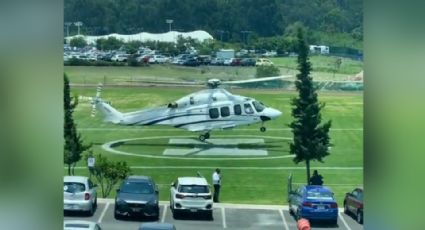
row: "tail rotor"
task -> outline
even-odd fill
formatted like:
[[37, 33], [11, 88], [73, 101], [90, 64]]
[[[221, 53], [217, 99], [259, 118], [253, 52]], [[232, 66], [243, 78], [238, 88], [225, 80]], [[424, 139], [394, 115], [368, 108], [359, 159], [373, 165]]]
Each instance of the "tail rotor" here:
[[95, 117], [97, 110], [97, 104], [101, 101], [100, 97], [102, 88], [102, 84], [99, 83], [98, 87], [97, 85], [96, 95], [91, 102], [92, 106], [91, 117]]

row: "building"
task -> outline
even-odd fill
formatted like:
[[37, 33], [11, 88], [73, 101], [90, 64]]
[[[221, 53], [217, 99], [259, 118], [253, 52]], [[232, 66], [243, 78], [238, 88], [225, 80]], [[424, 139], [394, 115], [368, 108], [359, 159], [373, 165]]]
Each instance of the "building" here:
[[220, 50], [216, 52], [216, 57], [219, 58], [227, 59], [234, 58], [235, 56], [235, 50], [233, 49], [220, 49]]
[[310, 48], [310, 52], [313, 54], [329, 54], [329, 46], [319, 45], [310, 45], [309, 48]]

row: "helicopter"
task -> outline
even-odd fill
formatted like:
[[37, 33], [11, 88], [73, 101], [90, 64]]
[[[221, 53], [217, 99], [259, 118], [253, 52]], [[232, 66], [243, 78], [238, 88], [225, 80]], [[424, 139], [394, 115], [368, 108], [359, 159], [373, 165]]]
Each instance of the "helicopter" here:
[[238, 126], [261, 123], [260, 131], [265, 133], [266, 129], [264, 123], [282, 115], [282, 112], [274, 108], [268, 107], [256, 99], [244, 96], [232, 94], [226, 90], [218, 86], [222, 84], [237, 84], [273, 80], [286, 78], [289, 76], [279, 76], [254, 79], [239, 81], [231, 81], [223, 82], [218, 79], [210, 79], [207, 83], [208, 88], [185, 96], [175, 101], [159, 107], [123, 113], [114, 108], [107, 102], [102, 100], [100, 96], [102, 88], [101, 84], [98, 85], [95, 98], [91, 98], [92, 110], [92, 116], [95, 116], [97, 108], [101, 111], [105, 117], [104, 121], [119, 125], [132, 126], [166, 125], [186, 129], [186, 130], [199, 133], [199, 140], [203, 142], [210, 138], [210, 132], [214, 130], [221, 130], [232, 129]]

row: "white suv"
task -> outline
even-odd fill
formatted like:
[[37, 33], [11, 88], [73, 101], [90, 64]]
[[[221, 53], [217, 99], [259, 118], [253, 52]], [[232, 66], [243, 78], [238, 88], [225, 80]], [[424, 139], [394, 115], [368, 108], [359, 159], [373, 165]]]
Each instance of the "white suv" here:
[[213, 203], [212, 196], [210, 191], [209, 186], [205, 178], [201, 177], [179, 177], [176, 181], [171, 184], [170, 201], [170, 206], [174, 219], [180, 212], [198, 212], [205, 213], [209, 219], [213, 219]]
[[94, 214], [97, 204], [97, 196], [96, 187], [91, 181], [88, 177], [80, 176], [64, 176], [64, 211], [85, 211], [88, 215], [92, 216]]

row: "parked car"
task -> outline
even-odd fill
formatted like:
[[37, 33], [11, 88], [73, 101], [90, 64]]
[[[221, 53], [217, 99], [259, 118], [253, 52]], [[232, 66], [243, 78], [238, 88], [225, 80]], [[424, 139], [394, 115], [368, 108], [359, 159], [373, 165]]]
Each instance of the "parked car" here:
[[85, 211], [88, 215], [92, 216], [94, 213], [97, 206], [97, 194], [96, 187], [88, 177], [80, 176], [64, 176], [64, 211]]
[[230, 65], [233, 66], [240, 66], [241, 59], [239, 58], [231, 58], [231, 62]]
[[232, 58], [226, 58], [225, 60], [224, 58], [223, 65], [227, 66], [231, 66], [230, 65], [232, 61]]
[[222, 58], [214, 58], [211, 62], [210, 64], [213, 65], [224, 65], [224, 59]]
[[273, 62], [272, 62], [268, 59], [261, 58], [257, 60], [255, 66], [272, 66], [274, 65]]
[[347, 214], [351, 214], [355, 215], [357, 223], [363, 224], [363, 206], [364, 208], [363, 199], [363, 189], [361, 188], [355, 188], [352, 192], [348, 193], [346, 193], [343, 204], [344, 204], [344, 212]]
[[201, 65], [209, 65], [211, 62], [211, 56], [209, 55], [201, 55], [198, 57], [198, 61], [199, 61]]
[[187, 66], [199, 66], [201, 64], [199, 60], [198, 59], [194, 57], [190, 57], [190, 58], [184, 60], [182, 64], [182, 65]]
[[290, 213], [294, 215], [298, 219], [303, 218], [311, 220], [327, 220], [336, 225], [338, 218], [338, 206], [331, 189], [325, 186], [315, 185], [304, 185], [295, 190], [290, 192], [288, 199]]
[[173, 224], [167, 223], [142, 223], [138, 229], [139, 230], [176, 230], [175, 226]]
[[209, 186], [205, 178], [201, 177], [180, 177], [171, 184], [170, 195], [170, 207], [174, 218], [178, 217], [178, 214], [185, 212], [192, 213], [202, 213], [206, 214], [209, 219], [213, 219], [213, 203], [212, 196], [210, 191]]
[[243, 58], [240, 62], [241, 66], [255, 66], [256, 62], [257, 61], [253, 58]]
[[151, 57], [151, 55], [145, 54], [146, 55], [142, 55], [136, 58], [137, 63], [138, 62], [145, 63], [149, 63], [149, 61]]
[[151, 55], [153, 56], [149, 59], [149, 63], [165, 63], [169, 61], [169, 58], [163, 55]]
[[64, 223], [64, 230], [100, 230], [102, 229], [98, 223], [90, 221], [74, 220], [65, 220]]
[[122, 216], [148, 216], [153, 217], [158, 220], [159, 216], [159, 192], [156, 184], [152, 178], [147, 176], [128, 176], [122, 183], [118, 190], [117, 188], [117, 193], [115, 201], [114, 215], [117, 219]]
[[126, 54], [118, 54], [114, 55], [111, 59], [111, 61], [120, 62], [126, 62], [128, 58], [128, 55]]

